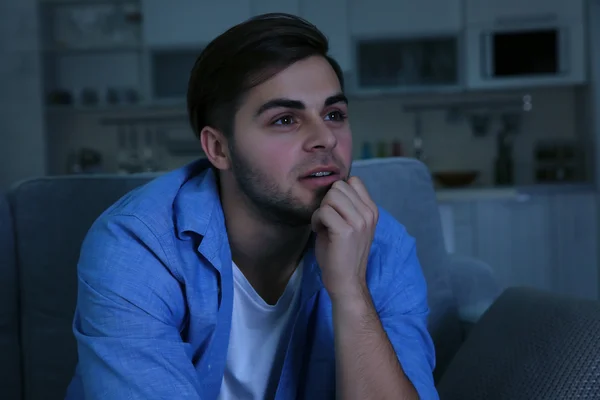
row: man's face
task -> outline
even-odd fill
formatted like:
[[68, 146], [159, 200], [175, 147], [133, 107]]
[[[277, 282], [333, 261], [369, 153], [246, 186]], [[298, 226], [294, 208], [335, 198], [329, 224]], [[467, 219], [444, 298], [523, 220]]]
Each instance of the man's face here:
[[[348, 178], [351, 166], [352, 138], [349, 124], [347, 102], [342, 93], [338, 78], [326, 59], [319, 57], [312, 57], [296, 63], [250, 91], [235, 117], [234, 128], [234, 137], [229, 146], [232, 160], [232, 172], [241, 192], [261, 214], [275, 222], [294, 225], [309, 224], [312, 214], [319, 206], [324, 196], [335, 181]], [[317, 176], [309, 176], [317, 171]]]

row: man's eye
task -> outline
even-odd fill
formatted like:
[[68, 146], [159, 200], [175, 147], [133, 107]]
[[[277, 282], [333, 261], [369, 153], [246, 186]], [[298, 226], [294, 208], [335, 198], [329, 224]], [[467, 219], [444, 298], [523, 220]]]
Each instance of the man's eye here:
[[346, 115], [340, 111], [333, 111], [329, 113], [328, 113], [326, 117], [327, 120], [336, 121], [336, 122], [340, 122], [346, 119]]
[[282, 117], [273, 122], [273, 125], [290, 125], [294, 123], [294, 118], [291, 116], [286, 116]]

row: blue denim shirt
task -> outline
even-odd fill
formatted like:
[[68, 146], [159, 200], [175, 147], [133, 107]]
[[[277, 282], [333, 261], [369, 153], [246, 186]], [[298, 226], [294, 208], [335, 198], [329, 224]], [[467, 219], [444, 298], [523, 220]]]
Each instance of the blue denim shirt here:
[[[78, 346], [79, 362], [66, 399], [214, 399], [218, 396], [225, 368], [232, 314], [233, 295], [232, 260], [214, 172], [201, 160], [159, 177], [126, 195], [101, 215], [93, 225], [83, 242], [78, 268], [78, 298], [73, 327]], [[374, 304], [405, 373], [415, 386], [422, 399], [438, 399], [432, 375], [435, 362], [433, 343], [427, 330], [428, 307], [425, 281], [415, 251], [415, 242], [398, 222], [382, 209], [368, 263], [367, 278]], [[331, 302], [320, 278], [320, 271], [311, 246], [306, 254], [299, 311], [295, 318], [276, 395], [276, 399], [335, 399], [335, 360]]]

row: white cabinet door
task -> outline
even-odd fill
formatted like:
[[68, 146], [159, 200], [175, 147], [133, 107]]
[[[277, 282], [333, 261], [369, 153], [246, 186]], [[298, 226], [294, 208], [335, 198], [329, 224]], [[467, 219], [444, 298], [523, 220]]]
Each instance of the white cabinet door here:
[[205, 0], [142, 0], [142, 6], [144, 18], [143, 31], [146, 44], [151, 47], [170, 46], [200, 46], [204, 45], [229, 28], [251, 17], [250, 6], [250, 0], [222, 0], [218, 2]]
[[555, 195], [552, 201], [554, 222], [551, 231], [553, 238], [553, 257], [555, 261], [554, 284], [557, 292], [569, 296], [598, 300], [598, 287], [600, 283], [598, 273], [598, 242], [599, 238], [598, 231], [597, 201], [595, 193], [581, 193], [579, 194], [563, 194]]
[[504, 201], [496, 200], [485, 201], [481, 200], [474, 203], [474, 207], [475, 217], [473, 223], [473, 227], [475, 234], [475, 240], [474, 244], [476, 257], [490, 265], [499, 281], [501, 287], [513, 286], [515, 280], [512, 273], [511, 240], [511, 218], [510, 208]]
[[549, 233], [552, 221], [550, 197], [545, 195], [531, 197], [523, 202], [515, 201], [510, 202], [511, 213], [510, 217], [511, 229], [511, 264], [510, 269], [512, 279], [515, 285], [531, 286], [550, 291], [553, 289], [554, 260], [552, 256], [553, 244]]
[[531, 24], [551, 22], [554, 19], [570, 21], [575, 20], [583, 21], [584, 0], [533, 0], [529, 1], [517, 0], [466, 0], [466, 15], [465, 17], [467, 25], [514, 24]]
[[464, 256], [475, 257], [476, 251], [475, 241], [476, 242], [474, 227], [474, 221], [476, 217], [474, 201], [461, 201], [454, 204], [454, 223], [455, 245], [456, 253]]
[[472, 256], [490, 264], [502, 287], [529, 286], [567, 296], [598, 300], [600, 293], [600, 284], [598, 243], [600, 238], [598, 225], [597, 196], [592, 192], [533, 196], [524, 201], [510, 200], [496, 200], [456, 203], [453, 207], [453, 247], [456, 254]]
[[523, 202], [512, 200], [503, 200], [481, 201], [477, 203], [476, 239], [477, 257], [491, 265], [502, 285], [506, 287], [515, 286], [529, 286], [544, 290], [553, 290], [553, 265], [551, 236], [549, 233], [551, 224], [550, 215], [550, 202], [548, 196], [538, 196]]
[[300, 15], [300, 0], [251, 0], [251, 12], [253, 16], [269, 13], [284, 13], [296, 15]]
[[349, 7], [351, 34], [357, 36], [406, 35], [445, 32], [458, 32], [462, 26], [462, 0], [422, 0], [418, 1], [408, 0], [347, 0]]
[[344, 71], [348, 71], [352, 68], [351, 45], [348, 23], [348, 4], [347, 0], [331, 0], [320, 2], [313, 0], [300, 0], [301, 16], [318, 27], [329, 39], [330, 51], [331, 56], [338, 62]]

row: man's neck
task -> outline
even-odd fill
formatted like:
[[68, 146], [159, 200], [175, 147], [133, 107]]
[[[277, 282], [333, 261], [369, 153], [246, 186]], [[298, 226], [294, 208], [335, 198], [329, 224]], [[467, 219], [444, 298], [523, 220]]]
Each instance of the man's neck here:
[[310, 236], [311, 230], [309, 225], [296, 227], [277, 224], [267, 220], [241, 202], [235, 200], [234, 196], [222, 195], [221, 200], [226, 223], [227, 233], [233, 260], [256, 291], [268, 304], [275, 304], [285, 289], [289, 280], [302, 258]]

